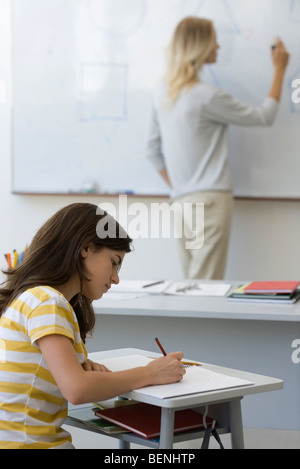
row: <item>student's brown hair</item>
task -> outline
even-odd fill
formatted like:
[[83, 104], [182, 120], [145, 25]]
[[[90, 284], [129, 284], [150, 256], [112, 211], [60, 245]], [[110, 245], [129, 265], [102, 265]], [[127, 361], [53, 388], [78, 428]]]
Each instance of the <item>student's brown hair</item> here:
[[[16, 269], [5, 271], [7, 278], [0, 288], [0, 317], [7, 307], [23, 292], [30, 288], [38, 286], [50, 286], [54, 287], [66, 283], [74, 274], [78, 275], [82, 285], [83, 279], [88, 281], [88, 277], [81, 254], [82, 248], [92, 244], [97, 251], [105, 247], [118, 251], [130, 252], [132, 241], [119, 223], [96, 205], [85, 203], [74, 203], [60, 210], [54, 215], [38, 230], [21, 263]], [[81, 338], [85, 341], [87, 334], [93, 330], [95, 323], [95, 315], [90, 300], [80, 293], [71, 299], [70, 303], [74, 309], [80, 328]]]

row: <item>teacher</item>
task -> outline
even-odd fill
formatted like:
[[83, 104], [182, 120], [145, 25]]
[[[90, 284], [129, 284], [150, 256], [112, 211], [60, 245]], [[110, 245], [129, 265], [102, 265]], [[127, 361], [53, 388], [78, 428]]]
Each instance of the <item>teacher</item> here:
[[[274, 68], [274, 75], [269, 94], [258, 108], [235, 99], [214, 85], [202, 83], [199, 73], [205, 64], [216, 64], [219, 46], [215, 29], [212, 21], [196, 17], [187, 17], [180, 22], [175, 31], [170, 47], [166, 79], [155, 89], [150, 131], [147, 146], [147, 156], [159, 172], [170, 188], [171, 195], [182, 216], [180, 222], [184, 228], [179, 244], [181, 261], [185, 278], [196, 279], [222, 279], [225, 272], [233, 208], [233, 194], [232, 181], [228, 163], [228, 124], [244, 126], [269, 126], [273, 124], [277, 113], [286, 68], [290, 57], [281, 41], [278, 37], [271, 51]], [[184, 204], [190, 204], [195, 218], [200, 207], [198, 204], [204, 204], [204, 245], [190, 249], [185, 248], [192, 243], [186, 233], [194, 233], [194, 226], [186, 226], [191, 223], [191, 217], [185, 218]], [[199, 240], [200, 235], [195, 238]]]

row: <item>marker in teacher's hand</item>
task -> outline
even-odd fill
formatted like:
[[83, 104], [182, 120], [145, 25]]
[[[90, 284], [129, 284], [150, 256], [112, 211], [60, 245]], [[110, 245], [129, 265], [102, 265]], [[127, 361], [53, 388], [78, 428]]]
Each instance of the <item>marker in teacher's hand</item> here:
[[271, 47], [272, 50], [275, 50], [278, 46], [281, 41], [279, 37], [276, 37], [274, 40], [274, 41]]

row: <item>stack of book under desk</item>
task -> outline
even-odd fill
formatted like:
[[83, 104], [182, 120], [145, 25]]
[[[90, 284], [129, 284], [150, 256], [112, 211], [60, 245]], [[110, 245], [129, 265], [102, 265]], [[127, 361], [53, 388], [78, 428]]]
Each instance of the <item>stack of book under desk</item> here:
[[[78, 428], [109, 436], [116, 439], [131, 443], [139, 444], [139, 445], [151, 448], [159, 448], [159, 435], [143, 435], [136, 433], [135, 429], [130, 430], [107, 421], [96, 416], [97, 409], [94, 404], [93, 406], [89, 405], [77, 406], [69, 410], [68, 416], [66, 422], [68, 424]], [[203, 438], [205, 434], [205, 430], [201, 424], [199, 428], [189, 429], [187, 428], [178, 433], [174, 434], [174, 443]], [[217, 426], [219, 435], [229, 433], [229, 428]], [[208, 425], [211, 425], [212, 418], [207, 417], [207, 421]]]

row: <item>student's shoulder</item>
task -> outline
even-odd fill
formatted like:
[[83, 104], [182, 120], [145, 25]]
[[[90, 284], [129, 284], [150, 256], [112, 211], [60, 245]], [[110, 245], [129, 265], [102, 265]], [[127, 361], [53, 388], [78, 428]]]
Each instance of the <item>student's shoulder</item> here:
[[24, 302], [31, 306], [33, 309], [41, 305], [46, 304], [55, 304], [60, 307], [62, 307], [70, 311], [71, 307], [65, 297], [57, 290], [52, 287], [48, 286], [36, 286], [31, 288], [30, 288], [24, 292], [20, 295], [19, 299]]

